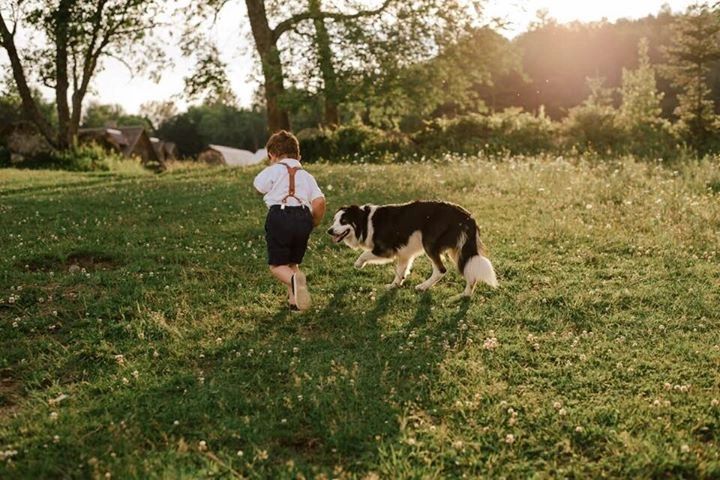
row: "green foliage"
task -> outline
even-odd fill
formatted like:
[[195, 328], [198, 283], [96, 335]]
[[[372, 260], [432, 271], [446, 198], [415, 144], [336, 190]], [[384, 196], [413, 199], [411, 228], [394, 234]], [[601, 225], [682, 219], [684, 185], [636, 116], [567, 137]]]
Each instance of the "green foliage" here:
[[108, 151], [98, 145], [82, 145], [71, 150], [57, 151], [40, 154], [24, 160], [19, 164], [13, 166], [25, 169], [36, 169], [61, 170], [79, 172], [138, 171], [144, 170], [137, 159], [128, 159], [118, 154]]
[[720, 16], [706, 5], [699, 5], [690, 6], [685, 15], [679, 17], [673, 26], [673, 43], [666, 48], [667, 63], [666, 72], [674, 86], [682, 90], [678, 97], [678, 106], [674, 112], [679, 119], [678, 130], [693, 147], [700, 151], [707, 151], [717, 143], [716, 136], [718, 119], [708, 83], [713, 66], [720, 58]]
[[91, 102], [86, 109], [83, 118], [83, 128], [120, 127], [142, 126], [151, 132], [155, 129], [152, 123], [147, 117], [139, 115], [128, 114], [120, 104], [101, 104], [97, 102]]
[[310, 162], [325, 160], [336, 162], [343, 162], [352, 161], [362, 156], [371, 161], [391, 161], [410, 157], [415, 151], [408, 136], [399, 132], [390, 132], [362, 125], [345, 125], [335, 130], [325, 129], [307, 129], [298, 133], [303, 160]]
[[[26, 120], [28, 120], [23, 114], [21, 104], [21, 99], [12, 80], [8, 80], [0, 84], [0, 125], [6, 125]], [[57, 116], [52, 102], [47, 101], [38, 89], [32, 89], [32, 96], [42, 116], [49, 124], [53, 125], [57, 124]]]
[[160, 125], [156, 133], [162, 139], [175, 142], [182, 157], [194, 157], [206, 148], [208, 144], [215, 144], [255, 151], [263, 147], [267, 139], [266, 120], [262, 112], [242, 109], [220, 103], [192, 107], [186, 112], [172, 116]]
[[332, 243], [325, 232], [329, 218], [313, 234], [304, 265], [314, 302], [312, 310], [296, 316], [285, 309], [286, 290], [266, 270], [263, 225], [266, 207], [250, 186], [258, 169], [201, 169], [146, 176], [0, 170], [0, 376], [0, 479], [90, 478], [141, 479], [249, 478], [254, 479], [336, 478], [340, 479], [581, 478], [717, 478], [720, 473], [720, 414], [718, 376], [720, 251], [717, 247], [720, 213], [717, 158], [669, 168], [625, 159], [596, 164], [569, 155], [500, 162], [475, 159], [395, 165], [311, 165], [331, 207], [368, 202], [383, 204], [432, 197], [458, 203], [474, 214], [499, 276], [500, 289], [478, 288], [471, 302], [448, 302], [465, 284], [449, 261], [447, 275], [427, 294], [413, 289], [432, 272], [428, 258], [419, 257], [403, 288], [388, 292], [381, 286], [393, 277], [392, 266], [351, 267], [358, 253]]
[[562, 122], [562, 130], [565, 142], [568, 147], [574, 147], [583, 152], [590, 151], [601, 153], [608, 153], [622, 146], [625, 140], [625, 132], [619, 124], [617, 120], [618, 113], [612, 104], [612, 89], [604, 87], [604, 79], [595, 77], [586, 79], [590, 94], [587, 99], [580, 105], [569, 110], [568, 115]]
[[617, 111], [613, 107], [587, 104], [570, 109], [568, 116], [562, 123], [562, 129], [566, 145], [575, 147], [582, 151], [592, 151], [600, 153], [607, 153], [622, 145], [626, 138], [625, 132], [616, 122]]
[[488, 153], [532, 154], [544, 151], [552, 151], [555, 147], [556, 127], [542, 110], [536, 115], [516, 109], [510, 109], [490, 115], [471, 114], [451, 119], [437, 119], [426, 123], [425, 127], [413, 136], [414, 141], [423, 154], [437, 154], [446, 151], [468, 154], [475, 154], [481, 151]]
[[232, 106], [237, 104], [237, 99], [232, 90], [227, 72], [227, 65], [220, 57], [220, 52], [215, 44], [201, 41], [198, 45], [186, 46], [184, 54], [196, 55], [197, 59], [194, 71], [184, 79], [186, 96], [191, 100], [201, 100], [207, 104], [221, 104]]
[[655, 75], [655, 69], [651, 66], [648, 53], [649, 47], [647, 39], [643, 37], [638, 46], [638, 67], [634, 70], [623, 69], [621, 92], [622, 103], [619, 113], [619, 121], [625, 127], [631, 129], [641, 125], [652, 124], [660, 121], [662, 110], [661, 103], [664, 96], [662, 92], [658, 92]]

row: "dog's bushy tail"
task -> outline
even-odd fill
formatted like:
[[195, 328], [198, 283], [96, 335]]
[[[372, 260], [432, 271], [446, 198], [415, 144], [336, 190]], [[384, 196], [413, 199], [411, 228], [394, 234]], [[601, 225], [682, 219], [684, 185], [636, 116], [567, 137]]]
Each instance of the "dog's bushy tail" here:
[[497, 277], [492, 264], [488, 258], [484, 255], [484, 247], [479, 237], [479, 232], [475, 224], [472, 228], [464, 234], [459, 246], [458, 265], [460, 272], [465, 278], [468, 284], [468, 288], [465, 293], [469, 295], [477, 282], [481, 281], [494, 288], [498, 287]]

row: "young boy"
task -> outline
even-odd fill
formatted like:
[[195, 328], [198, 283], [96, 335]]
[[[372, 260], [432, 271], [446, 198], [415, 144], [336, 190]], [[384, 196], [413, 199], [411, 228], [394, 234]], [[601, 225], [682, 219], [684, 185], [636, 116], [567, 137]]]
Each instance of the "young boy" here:
[[320, 224], [325, 212], [326, 205], [324, 196], [313, 176], [303, 169], [300, 160], [299, 142], [293, 134], [283, 130], [272, 135], [266, 145], [270, 165], [258, 174], [253, 183], [257, 191], [264, 195], [264, 200], [269, 209], [265, 225], [268, 258], [271, 274], [288, 287], [288, 299], [291, 310], [307, 310], [311, 304], [305, 275], [299, 268], [306, 250], [311, 230]]

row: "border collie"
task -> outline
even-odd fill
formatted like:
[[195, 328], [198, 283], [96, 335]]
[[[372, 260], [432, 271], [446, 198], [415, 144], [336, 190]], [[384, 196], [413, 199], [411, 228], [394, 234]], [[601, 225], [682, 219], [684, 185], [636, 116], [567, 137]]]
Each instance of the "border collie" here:
[[371, 205], [341, 207], [335, 214], [332, 225], [327, 232], [337, 244], [343, 242], [351, 248], [364, 250], [355, 263], [355, 268], [362, 268], [367, 264], [383, 264], [395, 261], [395, 279], [386, 287], [391, 288], [400, 287], [409, 273], [415, 258], [424, 252], [430, 258], [433, 268], [431, 276], [415, 288], [421, 291], [429, 289], [441, 279], [447, 271], [440, 256], [447, 252], [467, 281], [463, 296], [470, 297], [478, 280], [494, 288], [498, 286], [495, 272], [489, 259], [485, 256], [477, 225], [469, 212], [454, 204], [436, 201], [416, 201], [407, 204], [378, 206]]

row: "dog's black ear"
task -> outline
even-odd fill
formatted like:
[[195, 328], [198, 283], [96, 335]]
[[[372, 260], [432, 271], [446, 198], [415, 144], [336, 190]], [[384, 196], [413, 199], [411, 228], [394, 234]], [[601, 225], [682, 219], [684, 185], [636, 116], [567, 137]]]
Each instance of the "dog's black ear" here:
[[370, 209], [367, 205], [362, 207], [357, 207], [357, 219], [354, 223], [354, 227], [357, 239], [362, 241], [366, 238], [368, 229], [368, 220], [370, 212]]

